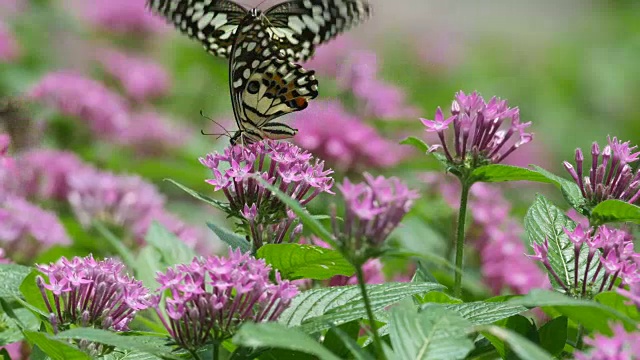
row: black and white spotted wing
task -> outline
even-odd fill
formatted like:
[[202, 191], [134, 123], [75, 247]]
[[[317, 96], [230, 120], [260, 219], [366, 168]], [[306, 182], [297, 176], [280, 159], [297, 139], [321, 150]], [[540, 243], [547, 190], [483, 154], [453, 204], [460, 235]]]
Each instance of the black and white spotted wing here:
[[289, 61], [283, 52], [268, 34], [258, 12], [252, 11], [254, 18], [248, 18], [240, 25], [236, 41], [232, 51], [230, 62], [230, 89], [234, 114], [239, 130], [232, 138], [233, 144], [241, 137], [246, 144], [264, 139], [282, 139], [294, 136], [298, 131], [285, 124], [272, 121], [285, 114], [305, 109], [308, 105], [308, 101], [318, 96], [318, 84], [313, 71], [309, 71]]
[[236, 3], [228, 0], [147, 0], [147, 5], [151, 10], [167, 19], [182, 32], [202, 43], [207, 51], [216, 56], [227, 58], [235, 39], [235, 33], [239, 25], [248, 13], [247, 9]]
[[[264, 12], [264, 23], [268, 28], [268, 32], [286, 53], [289, 60], [294, 62], [308, 59], [312, 56], [317, 45], [324, 43], [368, 18], [372, 12], [367, 0], [290, 0], [274, 6]], [[217, 56], [228, 57], [236, 35], [237, 29], [244, 17], [249, 15], [249, 10], [230, 0], [147, 0], [147, 5], [155, 12], [166, 18], [184, 33], [200, 41], [209, 52]]]
[[313, 56], [316, 46], [320, 44], [325, 43], [369, 18], [372, 9], [366, 0], [291, 0], [272, 7], [265, 12], [269, 26], [269, 31], [282, 42], [282, 47], [292, 61], [302, 61], [307, 60]]

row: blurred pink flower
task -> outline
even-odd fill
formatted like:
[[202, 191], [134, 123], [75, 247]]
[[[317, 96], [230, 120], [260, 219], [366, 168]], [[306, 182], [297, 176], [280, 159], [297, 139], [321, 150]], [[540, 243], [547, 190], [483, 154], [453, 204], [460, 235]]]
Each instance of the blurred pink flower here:
[[26, 197], [44, 200], [48, 200], [52, 199], [66, 201], [69, 189], [68, 178], [87, 166], [74, 153], [50, 149], [33, 149], [19, 156], [16, 161], [17, 166], [20, 170], [19, 174], [16, 178], [17, 182], [14, 186], [16, 192]]
[[136, 101], [141, 102], [151, 98], [161, 97], [169, 91], [170, 85], [169, 75], [163, 67], [149, 59], [139, 57], [115, 50], [106, 50], [100, 53], [98, 59], [108, 73], [118, 80], [122, 85], [127, 94]]
[[152, 154], [163, 153], [168, 149], [174, 149], [180, 147], [188, 140], [191, 135], [186, 128], [182, 128], [166, 119], [162, 115], [150, 110], [141, 112], [130, 115], [130, 123], [126, 130], [122, 132], [118, 139], [119, 143], [130, 145], [145, 154]]
[[418, 56], [421, 60], [424, 67], [435, 75], [439, 75], [448, 73], [458, 69], [465, 59], [465, 48], [464, 39], [461, 33], [447, 33], [433, 34], [419, 42], [417, 46], [417, 50]]
[[61, 244], [63, 245], [71, 243], [64, 227], [59, 221], [56, 215], [37, 206], [30, 203], [22, 198], [10, 195], [3, 200], [0, 200], [0, 241], [5, 251], [15, 259], [31, 259], [39, 252], [53, 245]]
[[0, 63], [8, 63], [13, 61], [17, 59], [20, 54], [20, 50], [18, 45], [15, 39], [14, 35], [8, 27], [0, 19]]
[[183, 222], [175, 216], [164, 210], [165, 198], [154, 185], [137, 176], [118, 175], [107, 172], [103, 172], [88, 167], [76, 171], [75, 175], [68, 177], [68, 200], [77, 219], [83, 226], [88, 227], [95, 221], [99, 221], [114, 225], [119, 226], [132, 236], [135, 244], [143, 244], [145, 236], [153, 220], [157, 221], [191, 247], [202, 250], [208, 249], [205, 234]]
[[406, 95], [402, 89], [379, 79], [379, 71], [378, 58], [375, 52], [369, 51], [355, 51], [349, 55], [339, 69], [338, 78], [339, 85], [346, 89], [350, 89], [354, 94], [362, 103], [363, 113], [367, 116], [384, 119], [393, 119], [419, 116], [419, 110], [412, 106], [408, 105]]
[[347, 36], [340, 36], [325, 45], [319, 46], [316, 50], [316, 52], [312, 59], [311, 59], [305, 63], [305, 68], [315, 69], [320, 75], [327, 75], [333, 77], [337, 77], [340, 69], [348, 54], [353, 50], [356, 45], [356, 43]]
[[22, 342], [16, 342], [14, 343], [9, 344], [1, 346], [0, 345], [0, 350], [5, 349], [7, 350], [11, 359], [15, 359], [16, 360], [25, 358], [22, 355]]
[[152, 184], [146, 182], [138, 176], [126, 176], [105, 172], [101, 172], [95, 169], [87, 168], [68, 178], [69, 191], [68, 200], [77, 219], [84, 227], [89, 227], [94, 220], [101, 221], [111, 224], [117, 225], [129, 230], [133, 229], [138, 222], [143, 220], [153, 212], [163, 207], [165, 199]]
[[14, 15], [23, 10], [26, 5], [27, 0], [0, 0], [0, 20], [5, 16], [10, 16]]
[[398, 164], [406, 155], [405, 149], [394, 142], [382, 138], [373, 127], [363, 123], [359, 118], [346, 112], [339, 102], [330, 101], [311, 103], [307, 110], [295, 115], [295, 126], [300, 130], [294, 139], [297, 144], [344, 171], [361, 169], [365, 167], [390, 167]]
[[29, 91], [28, 95], [31, 99], [39, 101], [54, 107], [63, 114], [77, 117], [87, 122], [97, 136], [106, 137], [118, 136], [125, 129], [129, 126], [128, 104], [121, 96], [113, 92], [100, 83], [77, 73], [65, 71], [48, 73]]
[[75, 5], [79, 7], [81, 14], [86, 20], [92, 23], [97, 27], [118, 33], [128, 33], [136, 35], [141, 33], [145, 34], [152, 33], [156, 33], [164, 31], [167, 27], [161, 18], [154, 15], [146, 9], [145, 0], [80, 0]]
[[585, 351], [579, 351], [575, 353], [575, 359], [580, 360], [635, 360], [640, 352], [640, 329], [627, 333], [623, 325], [617, 324], [610, 324], [614, 334], [610, 337], [600, 334], [596, 334], [591, 338], [587, 338], [583, 341], [592, 348]]
[[6, 254], [3, 248], [0, 248], [0, 264], [6, 264], [11, 263], [11, 261], [10, 259], [6, 257]]

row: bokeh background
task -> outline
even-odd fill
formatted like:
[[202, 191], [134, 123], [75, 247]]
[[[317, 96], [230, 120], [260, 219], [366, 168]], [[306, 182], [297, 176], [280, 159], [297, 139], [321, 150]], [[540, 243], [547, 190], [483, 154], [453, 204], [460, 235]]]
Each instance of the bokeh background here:
[[[317, 71], [321, 96], [306, 110], [286, 119], [301, 130], [293, 141], [326, 161], [336, 172], [336, 179], [360, 179], [363, 172], [401, 177], [424, 194], [395, 237], [398, 245], [426, 256], [449, 257], [456, 190], [442, 175], [436, 161], [398, 143], [409, 135], [427, 138], [418, 117], [432, 118], [437, 106], [448, 109], [456, 91], [479, 91], [487, 100], [495, 95], [520, 108], [522, 121], [531, 121], [535, 140], [509, 158], [513, 165], [537, 164], [563, 175], [562, 160], [572, 160], [576, 147], [588, 148], [594, 140], [604, 144], [608, 135], [640, 144], [640, 65], [640, 2], [631, 0], [493, 1], [370, 0], [375, 12], [371, 20], [317, 51], [317, 56], [304, 66]], [[162, 214], [151, 216], [205, 252], [221, 251], [223, 244], [204, 226], [207, 221], [230, 227], [223, 215], [202, 205], [163, 179], [169, 178], [214, 197], [212, 187], [204, 182], [209, 175], [197, 158], [228, 146], [228, 137], [203, 136], [199, 132], [222, 133], [221, 126], [234, 130], [228, 91], [228, 61], [208, 55], [197, 42], [187, 38], [145, 9], [143, 0], [0, 0], [0, 86], [2, 130], [13, 138], [10, 152], [36, 179], [55, 172], [69, 182], [80, 173], [57, 164], [61, 153], [41, 157], [37, 165], [28, 155], [40, 151], [65, 151], [100, 172], [97, 179], [130, 175], [153, 188], [151, 197], [161, 197]], [[466, 286], [471, 296], [509, 291], [522, 292], [545, 280], [495, 280], [509, 265], [499, 262], [511, 256], [516, 263], [526, 261], [520, 221], [536, 191], [560, 199], [551, 188], [523, 184], [477, 190], [471, 235], [481, 239], [468, 268], [483, 284]], [[131, 229], [115, 215], [89, 211], [68, 200], [73, 189], [59, 197], [22, 194], [33, 205], [57, 217], [69, 239], [21, 256], [14, 235], [0, 240], [21, 262], [50, 261], [61, 255], [108, 254], [95, 232], [80, 223], [85, 216], [111, 220], [139, 238], [150, 222]], [[409, 265], [405, 260], [385, 259], [386, 271], [404, 273]], [[327, 196], [313, 205], [312, 212], [325, 214], [332, 199]], [[263, 10], [279, 1], [267, 1], [260, 5]], [[248, 8], [260, 2], [243, 0]]]

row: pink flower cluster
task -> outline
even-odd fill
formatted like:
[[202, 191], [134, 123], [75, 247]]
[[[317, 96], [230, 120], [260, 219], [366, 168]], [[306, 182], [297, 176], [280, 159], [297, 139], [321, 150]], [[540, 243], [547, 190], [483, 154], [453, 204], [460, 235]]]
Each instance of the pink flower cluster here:
[[25, 260], [32, 259], [41, 251], [57, 244], [61, 245], [69, 244], [70, 240], [63, 226], [58, 219], [56, 215], [31, 203], [13, 191], [15, 178], [20, 174], [13, 158], [8, 157], [9, 136], [0, 133], [0, 243], [6, 252], [16, 260]]
[[377, 55], [371, 51], [357, 51], [351, 53], [344, 63], [339, 71], [338, 77], [339, 85], [344, 88], [350, 89], [355, 96], [362, 104], [362, 112], [365, 116], [374, 118], [387, 119], [409, 118], [418, 116], [419, 112], [417, 108], [407, 105], [406, 93], [400, 88], [390, 84], [378, 78], [379, 68]]
[[[270, 279], [270, 268], [265, 262], [237, 251], [229, 251], [229, 258], [213, 257], [195, 259], [189, 264], [183, 264], [169, 269], [164, 273], [159, 273], [156, 279], [160, 285], [159, 291], [168, 294], [165, 302], [167, 319], [156, 305], [156, 310], [170, 334], [181, 347], [188, 349], [197, 349], [213, 340], [220, 341], [231, 337], [240, 325], [245, 322], [258, 322], [275, 321], [289, 305], [298, 292], [297, 288], [288, 281], [281, 280], [278, 272], [275, 273], [275, 284]], [[161, 302], [159, 296], [155, 303]]]
[[308, 109], [295, 116], [295, 126], [300, 130], [294, 139], [300, 146], [335, 165], [335, 167], [344, 171], [351, 170], [357, 171], [366, 167], [389, 167], [398, 164], [407, 154], [401, 146], [380, 136], [375, 128], [364, 123], [360, 118], [345, 111], [340, 103], [332, 101], [324, 102], [319, 101], [310, 105]]
[[[468, 95], [461, 91], [456, 94], [456, 97], [451, 107], [451, 116], [446, 119], [439, 107], [436, 112], [434, 120], [420, 119], [428, 132], [436, 132], [442, 144], [431, 146], [429, 151], [434, 152], [441, 148], [448, 161], [454, 164], [475, 167], [491, 163], [499, 163], [514, 151], [523, 145], [532, 141], [533, 135], [524, 131], [531, 123], [520, 123], [519, 108], [509, 108], [506, 100], [494, 97], [487, 103], [476, 91]], [[453, 141], [453, 149], [450, 148], [450, 142], [445, 138], [445, 134], [452, 122], [454, 128]]]
[[78, 2], [76, 6], [80, 8], [81, 14], [85, 19], [99, 28], [103, 28], [116, 33], [135, 34], [140, 34], [157, 33], [163, 31], [166, 27], [162, 20], [152, 15], [146, 8], [144, 0], [83, 0]]
[[106, 137], [116, 137], [128, 127], [130, 122], [128, 105], [125, 99], [111, 91], [99, 82], [85, 77], [77, 73], [64, 71], [50, 73], [31, 89], [28, 95], [31, 99], [51, 105], [64, 115], [74, 116], [86, 121], [94, 133]]
[[358, 46], [344, 36], [318, 48], [315, 56], [307, 63], [309, 67], [317, 70], [319, 74], [326, 74], [336, 78], [341, 89], [351, 91], [360, 103], [361, 116], [384, 119], [393, 119], [417, 116], [419, 110], [407, 104], [406, 95], [402, 89], [379, 79], [379, 71], [378, 58], [375, 52], [367, 50], [352, 50]]
[[[117, 175], [99, 170], [83, 162], [74, 153], [47, 149], [34, 149], [23, 154], [15, 160], [15, 168], [20, 170], [5, 183], [8, 190], [14, 197], [13, 203], [24, 204], [19, 209], [27, 209], [26, 201], [18, 198], [23, 197], [42, 201], [53, 200], [68, 202], [81, 225], [89, 227], [94, 220], [104, 221], [114, 225], [122, 226], [128, 233], [134, 236], [136, 243], [141, 244], [152, 221], [157, 221], [189, 246], [206, 251], [205, 235], [201, 230], [191, 227], [165, 210], [165, 199], [154, 186], [138, 177]], [[15, 219], [0, 226], [15, 223], [21, 223], [30, 219], [39, 219], [34, 214], [35, 209], [31, 209], [31, 214], [23, 212], [20, 218], [14, 210]], [[57, 239], [65, 239], [57, 232], [53, 232], [48, 238]], [[53, 230], [63, 227], [50, 225]], [[35, 224], [37, 230], [41, 225]], [[0, 181], [0, 189], [4, 182]]]
[[[602, 226], [598, 227], [595, 232], [591, 229], [585, 229], [579, 224], [574, 230], [564, 229], [565, 233], [574, 246], [573, 279], [562, 279], [552, 267], [548, 257], [549, 245], [548, 240], [541, 244], [533, 244], [535, 254], [532, 258], [541, 261], [549, 273], [555, 280], [567, 293], [576, 296], [591, 298], [600, 292], [611, 290], [618, 278], [622, 279], [622, 285], [640, 282], [640, 254], [634, 253], [632, 237], [625, 231]], [[588, 249], [587, 261], [582, 273], [579, 272], [579, 258], [584, 246]], [[570, 280], [569, 284], [566, 280]]]
[[638, 146], [630, 146], [630, 142], [621, 142], [615, 137], [609, 137], [607, 146], [601, 151], [599, 145], [594, 141], [591, 150], [592, 160], [588, 175], [583, 170], [584, 155], [581, 149], [577, 149], [575, 157], [576, 167], [565, 161], [564, 166], [579, 186], [583, 195], [591, 205], [610, 199], [616, 199], [635, 204], [640, 197], [640, 169], [634, 173], [633, 168], [640, 156], [640, 152], [634, 152]]
[[7, 26], [0, 20], [0, 63], [7, 63], [11, 62], [15, 60], [19, 57], [20, 53], [20, 49], [13, 34]]
[[[527, 250], [522, 238], [523, 229], [521, 224], [510, 216], [511, 206], [502, 193], [497, 187], [482, 183], [476, 183], [471, 187], [469, 202], [470, 215], [473, 221], [469, 235], [473, 245], [479, 252], [484, 283], [491, 289], [494, 294], [500, 294], [504, 289], [508, 289], [517, 294], [525, 294], [536, 288], [549, 288], [549, 282], [541, 269], [535, 263], [525, 255]], [[434, 176], [430, 174], [424, 178], [428, 184], [435, 187], [452, 209], [456, 209], [459, 204], [460, 188], [457, 182], [447, 180], [440, 175]]]
[[257, 249], [266, 241], [273, 243], [280, 243], [296, 218], [288, 212], [286, 206], [255, 178], [260, 177], [304, 206], [323, 192], [330, 193], [334, 180], [330, 175], [334, 172], [324, 168], [324, 162], [314, 159], [311, 154], [290, 143], [265, 140], [245, 147], [237, 145], [227, 147], [223, 153], [208, 154], [205, 158], [200, 158], [200, 162], [212, 171], [214, 177], [206, 182], [214, 186], [215, 191], [223, 191], [229, 203], [229, 215], [237, 217], [249, 224], [254, 245]]
[[168, 92], [170, 85], [169, 76], [165, 69], [151, 60], [114, 50], [106, 50], [100, 53], [99, 60], [107, 72], [120, 82], [128, 96], [138, 102], [143, 102], [148, 99], [159, 97], [164, 95]]
[[637, 359], [638, 354], [640, 354], [640, 329], [634, 332], [628, 333], [622, 325], [615, 323], [612, 327], [614, 336], [608, 337], [601, 334], [597, 334], [592, 338], [586, 338], [584, 343], [592, 347], [588, 351], [575, 353], [575, 360], [632, 360]]
[[33, 204], [20, 197], [10, 195], [0, 202], [0, 240], [3, 244], [4, 249], [10, 254], [20, 254], [25, 259], [31, 259], [39, 252], [54, 245], [65, 245], [71, 243], [66, 231], [56, 215]]
[[338, 186], [344, 198], [346, 206], [344, 220], [340, 225], [335, 218], [333, 225], [336, 238], [347, 248], [356, 252], [370, 247], [375, 249], [380, 247], [410, 209], [414, 200], [420, 196], [417, 192], [409, 189], [400, 179], [393, 177], [388, 179], [382, 176], [375, 177], [365, 172], [365, 182], [355, 184], [346, 179], [342, 184]]
[[[85, 122], [97, 137], [136, 148], [146, 153], [153, 153], [170, 148], [174, 148], [183, 144], [188, 135], [183, 129], [170, 124], [160, 115], [151, 111], [133, 112], [128, 101], [99, 82], [74, 72], [62, 71], [46, 74], [27, 94], [31, 99], [53, 107], [62, 114], [80, 119]], [[140, 100], [154, 94], [158, 95], [166, 90], [159, 87], [164, 80], [161, 69], [149, 64], [134, 66], [137, 72], [146, 73], [141, 77], [131, 75], [131, 69], [118, 65], [118, 75], [126, 82], [125, 86], [132, 96]], [[127, 57], [120, 53], [119, 57]]]
[[[45, 274], [46, 279], [38, 275], [37, 283], [49, 312], [49, 319], [55, 332], [67, 329], [73, 325], [83, 327], [93, 327], [118, 331], [128, 330], [128, 325], [138, 311], [144, 310], [151, 305], [148, 289], [143, 286], [141, 281], [137, 281], [124, 273], [125, 266], [116, 259], [106, 259], [102, 261], [95, 261], [92, 256], [82, 258], [74, 257], [71, 261], [63, 257], [57, 262], [46, 265], [37, 265], [38, 269]], [[48, 295], [53, 295], [54, 303], [50, 303]]]

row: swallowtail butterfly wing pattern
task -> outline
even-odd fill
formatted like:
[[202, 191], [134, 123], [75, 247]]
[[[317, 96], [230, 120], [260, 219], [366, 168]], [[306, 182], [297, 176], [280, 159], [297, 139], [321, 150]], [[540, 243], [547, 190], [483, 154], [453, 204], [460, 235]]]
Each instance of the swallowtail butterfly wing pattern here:
[[318, 96], [318, 84], [313, 71], [306, 70], [293, 62], [308, 60], [313, 55], [316, 45], [326, 42], [369, 17], [370, 8], [366, 0], [292, 0], [273, 6], [263, 13], [256, 9], [249, 10], [229, 0], [146, 0], [152, 10], [168, 19], [183, 32], [203, 43], [206, 49], [214, 55], [229, 58], [229, 80], [234, 116], [239, 129], [230, 139], [234, 145], [240, 138], [244, 144], [265, 139], [284, 139], [294, 136], [298, 131], [285, 124], [271, 121], [285, 114], [305, 109], [308, 105], [308, 101]]
[[[342, 32], [346, 31], [367, 19], [372, 12], [367, 0], [290, 0], [273, 6], [264, 12], [263, 20], [267, 27], [266, 31], [279, 41], [289, 60], [294, 62], [308, 60], [313, 54], [316, 46], [330, 40]], [[250, 10], [230, 0], [147, 0], [147, 5], [156, 13], [164, 17], [182, 32], [202, 43], [207, 51], [216, 56], [229, 57], [235, 38], [237, 28], [246, 16], [250, 16]]]

